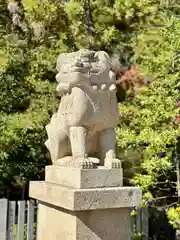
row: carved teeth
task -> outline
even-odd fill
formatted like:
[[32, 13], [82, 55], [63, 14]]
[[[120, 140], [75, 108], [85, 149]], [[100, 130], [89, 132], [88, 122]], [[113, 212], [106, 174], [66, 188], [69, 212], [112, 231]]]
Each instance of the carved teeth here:
[[116, 85], [114, 84], [112, 84], [109, 88], [110, 91], [112, 92], [116, 91]]
[[101, 90], [103, 90], [107, 89], [107, 88], [106, 84], [102, 84], [101, 86]]
[[[111, 86], [110, 84], [109, 90], [112, 92], [116, 91], [116, 86], [117, 85], [113, 84]], [[100, 87], [101, 91], [102, 89], [103, 91], [107, 89], [109, 87], [105, 84], [102, 84]], [[97, 85], [94, 85], [92, 86], [94, 90], [98, 90], [99, 88]]]
[[98, 90], [98, 86], [97, 85], [93, 85], [93, 88], [94, 90]]

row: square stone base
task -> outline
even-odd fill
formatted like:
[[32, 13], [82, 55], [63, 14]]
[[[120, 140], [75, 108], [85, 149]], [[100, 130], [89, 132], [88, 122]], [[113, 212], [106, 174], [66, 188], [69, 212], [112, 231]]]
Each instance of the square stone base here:
[[130, 216], [131, 208], [107, 209], [94, 210], [82, 211], [78, 211], [74, 212], [57, 207], [41, 202], [39, 203], [38, 226], [38, 240], [131, 240], [132, 235], [131, 226], [131, 221]]
[[121, 187], [123, 184], [123, 175], [122, 168], [113, 169], [109, 169], [102, 166], [95, 169], [83, 169], [70, 167], [50, 166], [46, 166], [45, 179], [46, 182], [54, 183], [63, 186], [75, 188], [80, 188], [85, 189], [89, 188], [116, 187]]

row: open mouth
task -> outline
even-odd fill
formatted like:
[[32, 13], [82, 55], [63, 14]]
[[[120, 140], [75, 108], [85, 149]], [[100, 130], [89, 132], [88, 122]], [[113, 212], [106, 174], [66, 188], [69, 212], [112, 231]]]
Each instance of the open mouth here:
[[77, 72], [84, 73], [88, 73], [90, 69], [91, 68], [87, 67], [82, 66], [84, 67], [81, 67], [77, 66], [79, 67], [75, 66], [70, 68], [70, 72]]
[[84, 70], [84, 67], [72, 67], [71, 70], [71, 72], [80, 72]]

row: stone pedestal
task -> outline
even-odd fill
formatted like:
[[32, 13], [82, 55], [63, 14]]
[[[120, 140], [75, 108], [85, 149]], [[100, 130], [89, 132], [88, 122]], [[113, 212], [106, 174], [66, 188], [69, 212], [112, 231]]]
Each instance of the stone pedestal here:
[[103, 167], [96, 169], [90, 169], [66, 168], [55, 166], [48, 166], [46, 169], [46, 179], [42, 182], [30, 182], [30, 197], [39, 200], [38, 227], [38, 240], [113, 240], [131, 240], [131, 226], [130, 213], [133, 207], [139, 205], [141, 198], [141, 191], [139, 188], [129, 187], [122, 187], [122, 169], [107, 169]]

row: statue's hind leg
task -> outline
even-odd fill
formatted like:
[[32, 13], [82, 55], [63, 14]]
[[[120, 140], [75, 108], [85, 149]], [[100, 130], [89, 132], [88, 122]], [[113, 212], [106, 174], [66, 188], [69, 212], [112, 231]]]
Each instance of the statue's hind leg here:
[[48, 139], [45, 143], [46, 146], [50, 152], [51, 157], [53, 164], [56, 164], [57, 160], [62, 158], [68, 155], [71, 155], [71, 152], [69, 140], [67, 135], [66, 132], [63, 131], [58, 124], [54, 125], [54, 120], [52, 124], [52, 122], [46, 126], [47, 133], [48, 135]]

